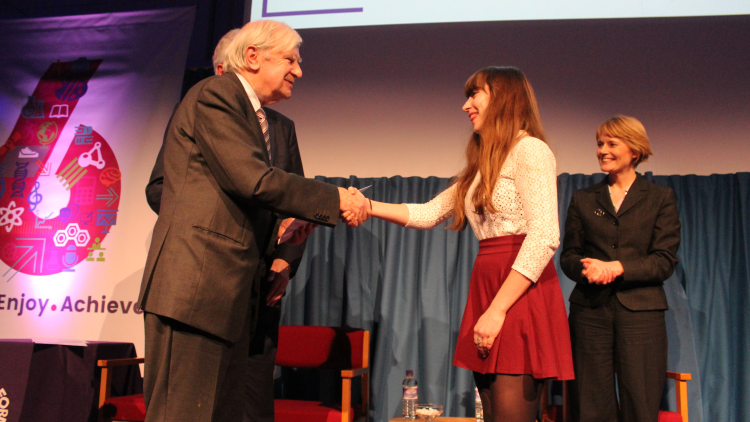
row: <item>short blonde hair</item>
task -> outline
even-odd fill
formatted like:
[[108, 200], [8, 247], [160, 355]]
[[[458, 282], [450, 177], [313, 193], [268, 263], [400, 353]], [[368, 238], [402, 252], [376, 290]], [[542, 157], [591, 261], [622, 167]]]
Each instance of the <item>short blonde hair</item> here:
[[649, 156], [654, 155], [652, 151], [649, 139], [644, 126], [639, 120], [633, 117], [625, 116], [615, 116], [602, 123], [598, 128], [596, 134], [597, 141], [601, 140], [602, 135], [622, 140], [637, 156], [633, 163], [634, 167], [643, 162], [647, 161]]
[[220, 40], [217, 45], [214, 52], [212, 60], [215, 74], [218, 74], [218, 65], [224, 65], [227, 56], [226, 52], [227, 48], [235, 38], [240, 31], [240, 28], [235, 28], [226, 33]]
[[296, 31], [284, 23], [270, 20], [261, 20], [248, 23], [242, 27], [239, 33], [229, 45], [226, 50], [226, 60], [223, 67], [227, 71], [236, 72], [241, 69], [249, 69], [245, 59], [245, 50], [252, 45], [258, 49], [259, 53], [264, 53], [266, 61], [269, 58], [268, 53], [276, 51], [288, 51], [299, 47], [302, 43], [302, 39]]

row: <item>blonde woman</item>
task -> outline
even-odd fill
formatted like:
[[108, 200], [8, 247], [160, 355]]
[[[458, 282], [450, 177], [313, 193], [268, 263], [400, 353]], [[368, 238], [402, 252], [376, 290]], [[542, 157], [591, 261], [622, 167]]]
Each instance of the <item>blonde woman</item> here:
[[[577, 284], [570, 296], [570, 327], [576, 378], [571, 387], [573, 420], [584, 422], [631, 421], [656, 422], [665, 380], [667, 357], [667, 336], [664, 315], [667, 305], [663, 283], [672, 273], [677, 263], [677, 252], [680, 242], [680, 225], [675, 195], [672, 189], [652, 184], [636, 173], [636, 167], [652, 154], [649, 140], [643, 125], [635, 117], [617, 116], [606, 121], [596, 130], [597, 156], [601, 170], [608, 174], [602, 182], [574, 193], [568, 210], [561, 259], [562, 271]], [[615, 386], [615, 372], [619, 395], [618, 401]]]

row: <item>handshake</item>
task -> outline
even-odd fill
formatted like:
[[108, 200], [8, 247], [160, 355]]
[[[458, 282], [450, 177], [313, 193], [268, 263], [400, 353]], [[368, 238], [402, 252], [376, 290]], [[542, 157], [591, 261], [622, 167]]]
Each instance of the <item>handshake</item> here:
[[[353, 187], [346, 189], [339, 187], [340, 205], [340, 219], [352, 228], [360, 225], [370, 217], [372, 213], [372, 204], [360, 191]], [[278, 231], [279, 244], [288, 241], [292, 244], [297, 245], [302, 243], [317, 225], [312, 223], [303, 223], [300, 227], [294, 218], [289, 218], [282, 221]], [[291, 235], [285, 238], [284, 235], [287, 229], [294, 230]], [[297, 224], [297, 226], [292, 225]]]
[[372, 202], [363, 196], [362, 192], [353, 187], [346, 189], [339, 187], [340, 205], [340, 218], [342, 222], [346, 222], [349, 227], [356, 227], [360, 225], [370, 217], [372, 213]]

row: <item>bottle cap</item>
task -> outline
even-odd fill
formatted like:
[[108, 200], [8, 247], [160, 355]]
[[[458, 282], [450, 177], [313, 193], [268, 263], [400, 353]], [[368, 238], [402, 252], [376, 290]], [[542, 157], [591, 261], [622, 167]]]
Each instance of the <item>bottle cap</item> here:
[[413, 376], [413, 370], [406, 370], [406, 376]]

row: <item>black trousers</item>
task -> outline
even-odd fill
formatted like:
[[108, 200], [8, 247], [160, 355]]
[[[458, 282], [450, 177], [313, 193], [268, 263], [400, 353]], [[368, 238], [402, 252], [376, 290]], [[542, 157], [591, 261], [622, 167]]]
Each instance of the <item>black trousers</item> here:
[[217, 422], [240, 421], [243, 414], [244, 384], [250, 334], [250, 329], [244, 329], [242, 337], [235, 343], [230, 343], [215, 336], [169, 318], [146, 312], [144, 317], [146, 348], [145, 355], [144, 392], [146, 407], [146, 422]]
[[613, 293], [601, 306], [593, 308], [571, 303], [569, 319], [575, 374], [570, 390], [573, 420], [581, 422], [657, 422], [659, 408], [666, 378], [667, 350], [667, 338], [664, 311], [632, 311], [624, 307]]
[[274, 422], [274, 364], [278, 343], [279, 326], [281, 311], [281, 300], [271, 307], [265, 305], [265, 298], [271, 285], [267, 280], [261, 283], [260, 305], [255, 333], [251, 341], [245, 379], [245, 394], [243, 422]]

